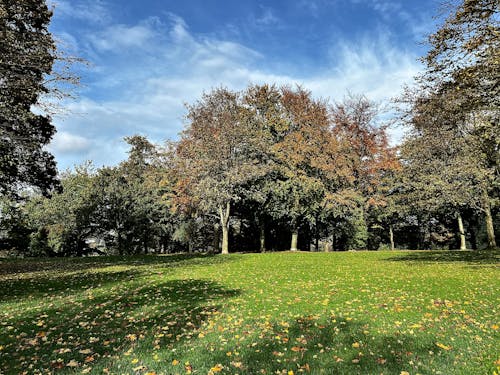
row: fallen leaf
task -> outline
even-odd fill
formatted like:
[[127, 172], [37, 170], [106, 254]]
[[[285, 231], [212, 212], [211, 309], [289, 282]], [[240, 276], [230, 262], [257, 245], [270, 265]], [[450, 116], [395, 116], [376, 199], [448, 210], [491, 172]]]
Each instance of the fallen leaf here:
[[78, 367], [79, 365], [79, 363], [73, 359], [65, 365], [68, 367]]

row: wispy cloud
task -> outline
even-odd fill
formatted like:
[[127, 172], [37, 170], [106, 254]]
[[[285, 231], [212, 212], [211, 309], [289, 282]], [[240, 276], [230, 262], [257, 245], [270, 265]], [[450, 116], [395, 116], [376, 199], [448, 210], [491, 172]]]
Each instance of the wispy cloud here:
[[[148, 19], [133, 25], [113, 24], [86, 36], [84, 40], [98, 57], [112, 53], [113, 64], [98, 66], [93, 73], [95, 82], [92, 86], [94, 91], [85, 95], [78, 101], [70, 105], [70, 110], [77, 114], [57, 123], [60, 132], [51, 146], [63, 168], [87, 159], [92, 159], [99, 165], [115, 163], [125, 157], [126, 145], [121, 141], [124, 136], [137, 133], [145, 135], [157, 142], [176, 137], [183, 126], [184, 104], [198, 99], [202, 92], [221, 85], [234, 89], [242, 89], [250, 83], [300, 84], [309, 89], [317, 96], [339, 99], [349, 90], [356, 93], [365, 93], [372, 99], [383, 102], [397, 94], [402, 84], [409, 81], [419, 68], [415, 56], [392, 45], [389, 37], [375, 40], [366, 37], [356, 43], [338, 42], [331, 45], [332, 57], [329, 65], [321, 69], [305, 71], [300, 77], [270, 70], [267, 63], [267, 56], [256, 50], [234, 41], [201, 35], [191, 32], [185, 20], [171, 13], [165, 20]], [[93, 95], [101, 98], [91, 99]]]
[[154, 26], [156, 19], [154, 18], [150, 18], [139, 24], [132, 26], [128, 26], [120, 24], [112, 25], [97, 33], [91, 34], [89, 38], [92, 45], [98, 52], [109, 52], [109, 51], [121, 53], [130, 48], [137, 48], [142, 49], [146, 46], [150, 46], [157, 35], [157, 31]]
[[92, 23], [100, 24], [104, 24], [111, 21], [112, 18], [109, 9], [109, 4], [101, 0], [82, 0], [77, 2], [65, 0], [48, 0], [49, 7], [55, 8], [54, 17], [60, 17], [71, 18], [81, 20]]
[[257, 27], [261, 28], [274, 27], [281, 26], [282, 21], [280, 19], [271, 8], [262, 6], [260, 7], [261, 13], [260, 15], [254, 17], [254, 23]]

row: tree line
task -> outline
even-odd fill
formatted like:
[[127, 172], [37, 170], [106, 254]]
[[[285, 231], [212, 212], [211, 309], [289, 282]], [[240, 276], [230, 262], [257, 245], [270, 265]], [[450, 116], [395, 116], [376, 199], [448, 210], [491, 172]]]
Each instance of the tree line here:
[[[44, 80], [56, 58], [53, 43], [47, 28], [51, 13], [36, 0], [20, 4], [5, 2], [1, 8], [3, 40], [10, 60], [2, 63], [1, 85], [8, 89], [1, 98], [1, 166], [0, 239], [2, 247], [21, 254], [58, 256], [103, 253], [129, 254], [155, 252], [309, 250], [317, 251], [394, 248], [496, 248], [499, 222], [500, 153], [499, 98], [500, 47], [499, 4], [492, 0], [464, 0], [456, 3], [439, 29], [429, 36], [429, 51], [422, 59], [425, 69], [398, 100], [399, 121], [410, 130], [398, 148], [389, 145], [386, 125], [380, 124], [378, 106], [362, 95], [350, 95], [337, 103], [316, 98], [303, 87], [252, 85], [239, 92], [220, 87], [208, 92], [186, 108], [186, 125], [178, 140], [157, 146], [139, 134], [126, 138], [130, 147], [128, 159], [113, 167], [94, 168], [90, 162], [55, 177], [53, 159], [43, 148], [54, 132], [49, 115], [35, 115], [30, 110], [44, 92], [50, 91]], [[39, 37], [37, 54], [45, 59], [34, 59], [30, 33]]]

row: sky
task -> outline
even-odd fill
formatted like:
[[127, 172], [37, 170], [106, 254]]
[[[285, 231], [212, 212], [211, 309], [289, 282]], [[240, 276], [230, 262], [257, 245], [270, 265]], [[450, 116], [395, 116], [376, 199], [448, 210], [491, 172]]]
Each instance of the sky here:
[[[250, 84], [300, 85], [311, 91], [314, 97], [340, 101], [348, 93], [363, 94], [383, 107], [400, 93], [404, 84], [411, 84], [413, 78], [422, 68], [418, 59], [426, 52], [425, 36], [435, 29], [435, 15], [438, 9], [438, 0], [143, 0], [50, 0], [54, 13], [50, 29], [66, 53], [84, 58], [90, 66], [74, 66], [74, 72], [81, 76], [82, 85], [77, 90], [78, 98], [62, 103], [66, 114], [53, 118], [57, 133], [48, 148], [55, 156], [61, 171], [92, 160], [97, 167], [116, 164], [127, 157], [127, 146], [123, 138], [137, 133], [156, 143], [177, 139], [185, 125], [186, 103], [194, 103], [203, 93], [220, 86], [235, 90], [243, 89]], [[396, 143], [402, 138], [402, 129], [391, 129], [391, 138]]]

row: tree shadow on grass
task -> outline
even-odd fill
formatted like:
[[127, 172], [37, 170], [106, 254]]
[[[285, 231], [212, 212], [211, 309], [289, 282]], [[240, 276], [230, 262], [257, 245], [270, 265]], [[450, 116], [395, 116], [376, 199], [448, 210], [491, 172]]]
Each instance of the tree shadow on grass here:
[[6, 277], [19, 274], [56, 271], [57, 272], [65, 272], [82, 271], [90, 269], [99, 269], [114, 266], [145, 266], [174, 267], [185, 263], [205, 265], [224, 263], [233, 259], [235, 257], [224, 257], [217, 254], [201, 253], [195, 254], [152, 255], [116, 256], [102, 256], [79, 258], [37, 258], [15, 259], [0, 259], [0, 277]]
[[[437, 349], [430, 336], [416, 340], [416, 337], [397, 333], [393, 336], [377, 334], [369, 331], [368, 324], [344, 319], [319, 319], [305, 316], [290, 322], [276, 323], [264, 337], [256, 339], [256, 343], [238, 349], [240, 355], [229, 360], [225, 354], [220, 352], [210, 359], [214, 364], [221, 363], [226, 373], [253, 374], [288, 374], [290, 370], [297, 374], [399, 374], [403, 371], [425, 373], [430, 370], [428, 364], [432, 362], [430, 351]], [[417, 370], [416, 363], [420, 363]], [[409, 364], [413, 360], [413, 365]]]
[[[204, 280], [175, 280], [152, 285], [146, 284], [135, 287], [117, 284], [105, 295], [73, 300], [61, 306], [56, 306], [48, 299], [38, 312], [27, 315], [14, 315], [0, 323], [0, 343], [3, 347], [0, 353], [0, 373], [11, 374], [41, 372], [70, 372], [92, 367], [103, 368], [121, 360], [128, 354], [132, 356], [137, 352], [147, 352], [150, 357], [156, 349], [171, 347], [191, 337], [201, 324], [218, 310], [220, 301], [238, 295], [238, 290], [227, 289], [216, 283]], [[137, 360], [136, 365], [142, 364]]]
[[468, 263], [472, 265], [495, 265], [500, 263], [500, 251], [496, 250], [467, 251], [461, 250], [450, 250], [452, 251], [443, 250], [441, 251], [420, 251], [408, 252], [401, 255], [393, 256], [385, 260], [390, 261], [419, 262], [457, 262]]
[[[153, 256], [78, 258], [47, 260], [27, 260], [11, 262], [0, 262], [0, 278], [2, 285], [0, 292], [0, 303], [15, 300], [32, 300], [38, 298], [52, 298], [60, 294], [65, 294], [127, 281], [131, 281], [136, 277], [151, 274], [155, 272], [164, 275], [178, 268], [219, 264], [234, 260], [234, 257], [195, 254], [191, 255]], [[121, 267], [115, 270], [111, 269], [105, 270], [109, 267]]]

